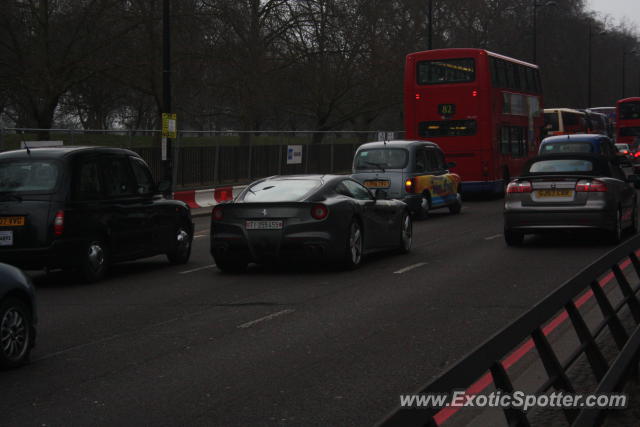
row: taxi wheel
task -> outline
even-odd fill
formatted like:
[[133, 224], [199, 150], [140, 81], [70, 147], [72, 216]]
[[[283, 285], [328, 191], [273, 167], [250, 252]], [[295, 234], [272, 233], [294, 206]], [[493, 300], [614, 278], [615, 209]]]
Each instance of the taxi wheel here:
[[0, 369], [14, 368], [22, 365], [28, 362], [34, 339], [31, 311], [21, 300], [13, 297], [9, 297], [0, 302]]
[[456, 193], [456, 200], [453, 204], [449, 206], [449, 210], [451, 214], [458, 214], [461, 212], [462, 206], [461, 196], [460, 193]]
[[425, 219], [428, 217], [430, 208], [431, 206], [431, 202], [430, 197], [428, 193], [426, 193], [422, 195], [422, 196], [420, 204], [416, 212], [416, 218], [419, 219]]
[[170, 263], [178, 265], [179, 264], [186, 264], [189, 260], [191, 252], [192, 242], [192, 237], [189, 232], [189, 227], [186, 227], [184, 224], [179, 226], [174, 237], [175, 241], [175, 247], [171, 252], [167, 253], [167, 257]]
[[85, 282], [90, 283], [96, 282], [103, 279], [106, 275], [109, 265], [109, 252], [106, 244], [100, 240], [91, 240], [85, 249], [80, 270], [81, 277]]
[[524, 241], [524, 234], [521, 232], [516, 231], [508, 229], [504, 229], [504, 235], [505, 241], [508, 246], [519, 246], [523, 245]]

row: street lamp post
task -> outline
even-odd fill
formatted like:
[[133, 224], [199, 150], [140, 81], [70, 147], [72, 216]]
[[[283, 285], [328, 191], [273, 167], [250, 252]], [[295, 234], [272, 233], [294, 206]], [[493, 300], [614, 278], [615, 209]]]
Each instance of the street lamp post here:
[[543, 3], [539, 3], [536, 1], [533, 2], [533, 17], [532, 21], [533, 49], [532, 62], [535, 64], [537, 61], [537, 9], [540, 7], [556, 6], [556, 1], [551, 0]]
[[[590, 108], [592, 105], [592, 43], [593, 35], [592, 26], [592, 22], [593, 21], [589, 20], [588, 25], [588, 50], [587, 48], [588, 56], [588, 60], [587, 87], [588, 85], [587, 92], [587, 108]], [[599, 31], [598, 35], [604, 35], [607, 33], [604, 31]]]
[[626, 87], [625, 83], [626, 77], [626, 56], [629, 55], [637, 56], [640, 52], [634, 49], [630, 51], [623, 50], [622, 61], [622, 98], [625, 98], [625, 91]]
[[[171, 72], [170, 13], [170, 0], [163, 0], [163, 13], [162, 17], [163, 31], [163, 66], [162, 70], [163, 82], [163, 113], [171, 113]], [[171, 144], [171, 139], [167, 137], [163, 144], [163, 169], [164, 179], [170, 182], [169, 188], [165, 195], [170, 196], [173, 191], [173, 164]]]
[[428, 50], [432, 50], [433, 46], [432, 45], [433, 19], [433, 0], [428, 0], [428, 23], [427, 34]]

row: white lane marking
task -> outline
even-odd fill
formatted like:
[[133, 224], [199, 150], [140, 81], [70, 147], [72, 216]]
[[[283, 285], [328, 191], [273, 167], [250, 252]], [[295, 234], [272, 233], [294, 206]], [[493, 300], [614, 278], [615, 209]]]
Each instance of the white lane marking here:
[[198, 239], [196, 238], [206, 237], [207, 235], [208, 234], [204, 234], [202, 235], [194, 235], [194, 238]]
[[215, 268], [216, 266], [216, 264], [213, 264], [209, 265], [193, 269], [180, 272], [178, 273], [181, 274], [186, 274], [203, 270], [208, 269]]
[[414, 264], [396, 271], [395, 270], [394, 274], [402, 274], [406, 272], [420, 267], [427, 264], [425, 262], [421, 262], [421, 263]]
[[267, 321], [286, 314], [292, 313], [296, 310], [292, 309], [287, 309], [280, 311], [249, 322], [247, 322], [237, 326], [237, 328], [248, 328], [258, 323], [265, 321]]
[[495, 235], [490, 236], [488, 237], [483, 238], [488, 241], [488, 240], [492, 240], [502, 237], [502, 234], [497, 234]]

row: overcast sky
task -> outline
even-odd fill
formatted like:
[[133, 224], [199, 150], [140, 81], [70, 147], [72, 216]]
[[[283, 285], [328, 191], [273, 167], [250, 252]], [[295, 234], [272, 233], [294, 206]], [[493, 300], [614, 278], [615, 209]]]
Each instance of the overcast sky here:
[[602, 16], [609, 15], [614, 19], [616, 24], [622, 22], [623, 19], [629, 24], [634, 25], [640, 32], [640, 0], [586, 0], [587, 9], [588, 8], [597, 12]]

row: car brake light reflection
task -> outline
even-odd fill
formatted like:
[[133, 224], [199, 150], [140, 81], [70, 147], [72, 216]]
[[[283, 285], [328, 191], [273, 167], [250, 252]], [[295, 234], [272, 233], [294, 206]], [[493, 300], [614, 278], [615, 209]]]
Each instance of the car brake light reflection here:
[[593, 180], [580, 180], [576, 183], [575, 192], [606, 192], [607, 188], [606, 183], [595, 179]]
[[54, 233], [56, 236], [60, 236], [63, 234], [64, 230], [64, 211], [61, 210], [56, 213], [54, 221]]
[[328, 216], [328, 209], [325, 205], [319, 204], [315, 205], [313, 205], [311, 209], [311, 215], [314, 219], [318, 220], [322, 220]]
[[217, 206], [213, 209], [212, 214], [212, 219], [218, 221], [222, 220], [224, 216], [223, 209], [221, 206]]

